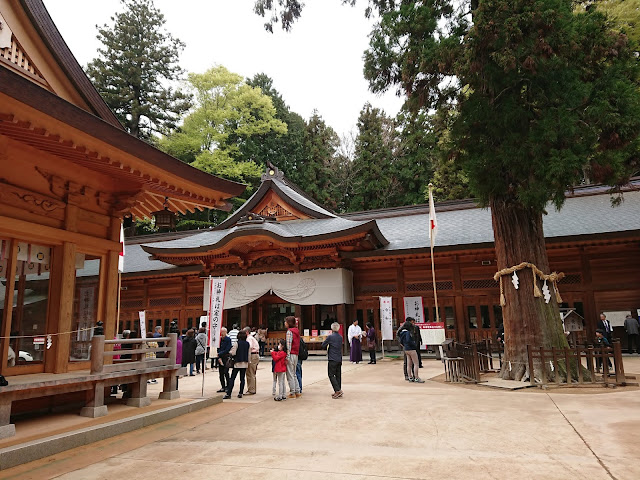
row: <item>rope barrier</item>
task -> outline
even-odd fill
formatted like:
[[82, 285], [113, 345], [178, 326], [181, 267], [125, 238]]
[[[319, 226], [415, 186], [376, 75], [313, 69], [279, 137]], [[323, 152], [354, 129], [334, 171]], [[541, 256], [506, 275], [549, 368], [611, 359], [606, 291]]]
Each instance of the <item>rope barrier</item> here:
[[94, 329], [94, 327], [89, 327], [81, 329], [66, 332], [50, 333], [45, 333], [33, 335], [26, 335], [14, 336], [4, 337], [0, 336], [0, 339], [8, 339], [31, 338], [37, 338], [45, 336], [57, 336], [77, 333], [80, 332], [89, 331]]
[[557, 303], [561, 303], [563, 302], [556, 283], [566, 275], [561, 272], [553, 272], [550, 274], [545, 274], [535, 265], [529, 262], [523, 262], [519, 264], [499, 271], [494, 276], [494, 281], [499, 281], [500, 291], [500, 304], [502, 307], [506, 306], [506, 298], [505, 300], [502, 278], [505, 275], [509, 275], [525, 268], [530, 268], [532, 272], [534, 293], [534, 297], [542, 297], [542, 293], [537, 283], [536, 278], [537, 277], [544, 281], [549, 281], [552, 283]]

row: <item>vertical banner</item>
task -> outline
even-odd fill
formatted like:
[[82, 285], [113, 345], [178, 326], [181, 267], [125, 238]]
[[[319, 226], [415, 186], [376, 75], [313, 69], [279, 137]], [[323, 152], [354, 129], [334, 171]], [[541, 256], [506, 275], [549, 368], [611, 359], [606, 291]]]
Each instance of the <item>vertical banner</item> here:
[[425, 321], [424, 316], [423, 301], [422, 297], [404, 297], [404, 319], [406, 320], [407, 317], [411, 317], [415, 319], [417, 323], [424, 323]]
[[222, 322], [222, 318], [224, 306], [224, 300], [226, 285], [226, 279], [209, 277], [209, 304], [208, 317], [209, 345], [211, 349], [211, 354], [214, 356], [220, 344], [220, 331]]
[[140, 338], [146, 338], [147, 334], [146, 329], [146, 316], [145, 311], [139, 311], [140, 329]]
[[391, 297], [380, 297], [380, 312], [382, 340], [393, 340], [392, 315], [392, 301]]

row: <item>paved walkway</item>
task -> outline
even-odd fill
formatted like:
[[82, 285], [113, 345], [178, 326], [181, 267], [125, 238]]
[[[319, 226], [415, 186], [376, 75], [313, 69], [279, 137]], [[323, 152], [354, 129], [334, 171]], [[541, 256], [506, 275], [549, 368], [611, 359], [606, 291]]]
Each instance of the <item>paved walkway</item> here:
[[[432, 381], [417, 385], [404, 382], [400, 361], [386, 361], [373, 365], [343, 364], [343, 399], [332, 400], [325, 362], [313, 360], [304, 364], [304, 393], [302, 398], [275, 403], [271, 398], [271, 366], [263, 361], [258, 372], [258, 395], [236, 399], [238, 385], [231, 400], [195, 413], [1, 472], [0, 478], [123, 479], [145, 478], [226, 479], [357, 479], [529, 479], [640, 479], [640, 389], [599, 390], [594, 394], [529, 389], [515, 392], [450, 385]], [[199, 396], [201, 377], [189, 377], [179, 380], [183, 397]], [[421, 371], [424, 379], [442, 374], [442, 363], [429, 359]], [[218, 389], [217, 372], [206, 373], [206, 394]], [[627, 373], [640, 373], [640, 360], [624, 359]]]

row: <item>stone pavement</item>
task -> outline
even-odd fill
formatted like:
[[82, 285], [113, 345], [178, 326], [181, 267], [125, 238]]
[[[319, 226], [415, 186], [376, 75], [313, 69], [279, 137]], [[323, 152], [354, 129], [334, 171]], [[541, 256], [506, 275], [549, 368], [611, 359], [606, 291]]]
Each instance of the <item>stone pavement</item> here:
[[[419, 384], [404, 382], [400, 361], [380, 361], [377, 365], [343, 364], [343, 399], [332, 400], [324, 360], [304, 362], [304, 397], [275, 403], [271, 398], [271, 364], [262, 361], [258, 374], [258, 395], [237, 399], [237, 384], [232, 400], [162, 423], [0, 472], [0, 478], [119, 479], [134, 478], [243, 479], [433, 479], [437, 478], [454, 479], [640, 479], [640, 389], [598, 389], [593, 391], [528, 389], [515, 392], [445, 384], [433, 381]], [[181, 378], [180, 389], [184, 397], [200, 396], [201, 377]], [[441, 362], [427, 360], [421, 373], [425, 380], [443, 373]], [[207, 372], [205, 395], [218, 389], [217, 372]], [[640, 359], [625, 358], [626, 372], [640, 374]]]

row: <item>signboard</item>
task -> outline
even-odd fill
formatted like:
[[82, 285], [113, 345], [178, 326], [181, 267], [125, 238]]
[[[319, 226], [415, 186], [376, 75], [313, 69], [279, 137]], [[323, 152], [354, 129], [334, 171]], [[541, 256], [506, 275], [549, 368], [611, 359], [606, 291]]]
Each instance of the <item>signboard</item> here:
[[317, 337], [318, 335], [318, 330], [313, 330], [312, 328], [311, 332], [311, 336], [313, 337]]
[[627, 310], [625, 311], [607, 311], [603, 312], [606, 316], [606, 318], [610, 323], [612, 327], [620, 326], [624, 326], [624, 321], [626, 317], [631, 311]]
[[409, 316], [415, 319], [416, 323], [424, 323], [424, 316], [423, 301], [422, 297], [404, 297], [404, 317], [405, 321]]
[[44, 345], [45, 339], [45, 337], [33, 337], [33, 344], [36, 345]]
[[392, 315], [392, 308], [391, 297], [380, 297], [380, 312], [381, 326], [382, 340], [393, 340]]
[[583, 318], [578, 314], [574, 311], [570, 311], [565, 314], [561, 313], [561, 316], [563, 324], [563, 328], [565, 332], [584, 331], [584, 325]]
[[146, 338], [147, 334], [146, 329], [146, 316], [145, 311], [139, 311], [140, 329], [140, 338]]
[[310, 330], [308, 329], [304, 329], [303, 332], [303, 336], [308, 337], [309, 335]]
[[420, 331], [424, 346], [431, 345], [440, 345], [444, 342], [446, 338], [445, 329], [445, 322], [430, 322], [428, 323], [419, 324]]
[[226, 285], [226, 279], [222, 278], [215, 278], [209, 277], [209, 300], [208, 319], [209, 345], [214, 353], [220, 345], [220, 331], [222, 324], [222, 317], [224, 306], [224, 300]]

